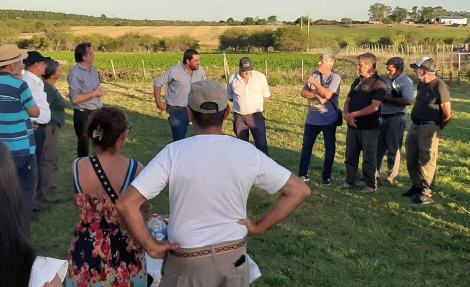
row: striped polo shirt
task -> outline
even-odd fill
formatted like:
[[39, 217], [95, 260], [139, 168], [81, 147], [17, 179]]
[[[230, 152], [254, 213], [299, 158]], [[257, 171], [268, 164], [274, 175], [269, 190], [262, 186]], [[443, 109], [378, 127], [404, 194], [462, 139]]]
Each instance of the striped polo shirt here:
[[36, 105], [27, 83], [16, 78], [10, 74], [5, 72], [0, 72], [0, 141], [6, 145], [12, 153], [14, 157], [25, 156], [31, 155], [35, 153], [35, 139], [29, 114], [26, 109]]

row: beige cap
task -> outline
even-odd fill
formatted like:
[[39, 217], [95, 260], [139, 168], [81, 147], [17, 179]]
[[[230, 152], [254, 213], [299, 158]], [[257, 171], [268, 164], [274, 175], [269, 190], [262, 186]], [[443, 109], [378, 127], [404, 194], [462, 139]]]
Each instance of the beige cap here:
[[7, 45], [0, 46], [0, 66], [4, 66], [21, 61], [28, 57], [27, 53], [22, 53], [16, 45], [11, 44], [7, 44]]

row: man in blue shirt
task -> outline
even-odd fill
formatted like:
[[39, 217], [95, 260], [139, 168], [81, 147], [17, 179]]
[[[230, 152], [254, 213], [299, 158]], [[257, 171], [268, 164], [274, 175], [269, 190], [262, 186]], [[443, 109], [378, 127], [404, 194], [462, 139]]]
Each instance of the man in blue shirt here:
[[30, 117], [39, 117], [40, 112], [33, 98], [27, 83], [19, 79], [23, 68], [23, 61], [28, 55], [20, 52], [16, 45], [5, 45], [0, 47], [0, 141], [4, 143], [12, 153], [23, 194], [25, 211], [30, 218], [32, 216], [33, 202], [37, 179], [37, 165], [35, 151], [36, 145]]

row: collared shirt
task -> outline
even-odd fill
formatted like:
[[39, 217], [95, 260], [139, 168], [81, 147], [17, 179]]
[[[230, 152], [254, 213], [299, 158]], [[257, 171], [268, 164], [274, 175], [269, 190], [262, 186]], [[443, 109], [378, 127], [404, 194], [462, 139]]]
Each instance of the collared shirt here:
[[[359, 77], [352, 83], [350, 91], [348, 95], [349, 99], [349, 113], [358, 111], [372, 104], [372, 100], [376, 100], [382, 102], [387, 92], [387, 86], [384, 80], [376, 73], [374, 75], [368, 78]], [[356, 118], [355, 117], [357, 129], [377, 129], [379, 126], [379, 119], [380, 111]]]
[[12, 153], [14, 157], [27, 156], [35, 154], [35, 139], [30, 117], [26, 110], [36, 105], [36, 103], [27, 84], [8, 73], [0, 72], [0, 141], [3, 142]]
[[159, 77], [155, 80], [154, 85], [156, 87], [162, 87], [167, 84], [165, 100], [166, 103], [172, 106], [185, 107], [187, 106], [189, 92], [191, 83], [201, 81], [207, 79], [207, 77], [204, 69], [200, 66], [198, 70], [194, 70], [191, 76], [183, 64], [178, 64], [171, 67], [167, 70]]
[[[101, 85], [99, 76], [95, 67], [91, 64], [89, 72], [81, 63], [77, 63], [72, 69], [69, 74], [67, 79], [69, 86], [69, 96], [71, 103], [77, 97], [82, 94], [86, 94], [90, 93], [94, 91]], [[75, 109], [81, 109], [94, 110], [102, 107], [102, 97], [97, 96], [90, 99], [86, 101], [74, 104], [73, 107]]]
[[31, 118], [31, 121], [40, 124], [48, 124], [51, 118], [51, 113], [49, 105], [47, 101], [47, 96], [44, 90], [44, 84], [42, 80], [34, 74], [26, 70], [23, 75], [23, 79], [28, 85], [39, 109], [40, 110], [40, 114], [38, 118]]
[[[329, 125], [335, 123], [338, 117], [338, 113], [337, 110], [339, 102], [340, 91], [341, 81], [341, 76], [337, 73], [333, 71], [331, 74], [327, 75], [321, 73], [321, 72], [317, 70], [312, 73], [312, 77], [319, 83], [324, 87], [334, 93], [330, 101], [318, 96], [312, 99], [308, 99], [308, 112], [306, 120], [306, 123], [312, 125]], [[309, 89], [313, 89], [315, 87], [311, 84], [308, 83], [304, 86]], [[332, 101], [334, 104], [333, 106]]]
[[264, 98], [269, 98], [271, 95], [266, 77], [265, 75], [257, 71], [253, 70], [252, 75], [248, 80], [248, 83], [245, 84], [239, 72], [232, 74], [229, 79], [227, 90], [229, 100], [233, 100], [233, 111], [242, 115], [250, 114], [263, 111]]
[[[387, 95], [394, 97], [402, 97], [411, 101], [413, 101], [414, 97], [414, 87], [413, 83], [409, 77], [403, 73], [395, 79], [387, 79], [386, 82], [388, 86]], [[383, 102], [381, 108], [381, 114], [392, 114], [401, 112], [404, 113], [408, 113], [408, 106], [398, 106], [391, 103]]]

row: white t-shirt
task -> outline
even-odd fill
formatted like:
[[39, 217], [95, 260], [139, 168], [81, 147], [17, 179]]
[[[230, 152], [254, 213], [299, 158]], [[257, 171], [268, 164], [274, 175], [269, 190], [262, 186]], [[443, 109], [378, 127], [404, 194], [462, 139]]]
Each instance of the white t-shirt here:
[[62, 283], [66, 275], [68, 267], [68, 262], [65, 260], [56, 259], [47, 257], [37, 256], [33, 264], [31, 271], [30, 279], [28, 287], [43, 287], [46, 283], [50, 283], [57, 275]]
[[225, 135], [198, 135], [169, 144], [146, 166], [132, 184], [145, 198], [150, 199], [158, 195], [165, 186], [169, 183], [170, 217], [170, 223], [168, 227], [169, 242], [177, 243], [183, 248], [195, 248], [227, 241], [243, 239], [247, 233], [246, 227], [237, 223], [238, 219], [246, 219], [246, 203], [250, 189], [254, 186], [273, 194], [280, 190], [290, 177], [291, 172], [278, 164], [247, 142]]

